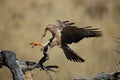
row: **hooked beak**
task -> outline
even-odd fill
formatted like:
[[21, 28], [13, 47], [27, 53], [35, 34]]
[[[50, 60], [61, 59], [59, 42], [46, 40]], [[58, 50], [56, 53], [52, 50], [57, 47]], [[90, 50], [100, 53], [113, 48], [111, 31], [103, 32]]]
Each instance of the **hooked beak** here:
[[48, 28], [45, 28], [45, 31], [42, 37], [42, 38], [46, 36], [46, 31], [47, 33]]

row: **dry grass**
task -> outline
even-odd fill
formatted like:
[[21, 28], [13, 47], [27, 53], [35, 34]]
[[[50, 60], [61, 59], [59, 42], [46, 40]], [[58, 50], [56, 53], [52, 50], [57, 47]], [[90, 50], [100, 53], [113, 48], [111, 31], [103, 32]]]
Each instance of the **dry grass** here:
[[[83, 77], [85, 76], [89, 78], [100, 72], [106, 68], [108, 65], [109, 67], [110, 68], [105, 71], [109, 72], [113, 71], [116, 64], [120, 57], [113, 50], [114, 47], [115, 49], [116, 44], [113, 40], [118, 36], [120, 36], [120, 1], [118, 0], [70, 0], [72, 1], [66, 0], [48, 0], [50, 1], [44, 0], [0, 0], [0, 48], [11, 50], [15, 51], [17, 53], [17, 57], [22, 60], [31, 60], [38, 61], [42, 56], [42, 55], [38, 47], [33, 49], [32, 50], [28, 44], [28, 43], [34, 40], [39, 41], [44, 28], [47, 24], [51, 23], [55, 23], [55, 20], [59, 19], [64, 20], [68, 20], [75, 21], [77, 26], [78, 24], [81, 28], [81, 26], [85, 26], [92, 25], [92, 26], [100, 28], [103, 32], [103, 37], [99, 39], [85, 39], [77, 44], [74, 44], [70, 46], [81, 56], [86, 60], [86, 62], [80, 64], [67, 61], [63, 53], [59, 48], [55, 48], [50, 51], [50, 60], [45, 64], [55, 64], [60, 66], [59, 73], [53, 75], [55, 79], [56, 80], [71, 80], [74, 78]], [[36, 80], [40, 79], [44, 80], [48, 80], [49, 77], [45, 77], [46, 73], [42, 71], [37, 71], [36, 69], [34, 72], [34, 79]], [[11, 77], [9, 70], [5, 68], [4, 68], [0, 70], [0, 79], [3, 80], [8, 80], [9, 77]], [[48, 32], [48, 36], [42, 41], [45, 42], [49, 39], [51, 35]], [[6, 77], [6, 74], [8, 74], [8, 77]]]

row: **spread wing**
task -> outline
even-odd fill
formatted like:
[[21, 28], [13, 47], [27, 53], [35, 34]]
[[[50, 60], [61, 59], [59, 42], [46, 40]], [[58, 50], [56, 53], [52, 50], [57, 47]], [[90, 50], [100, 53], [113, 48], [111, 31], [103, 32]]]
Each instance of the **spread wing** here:
[[97, 37], [97, 38], [102, 36], [102, 32], [97, 28], [90, 28], [93, 26], [91, 26], [80, 28], [73, 26], [67, 26], [69, 27], [64, 27], [61, 32], [62, 36], [61, 37], [63, 42], [68, 43], [66, 44], [71, 44], [73, 42], [77, 43], [78, 42], [84, 38], [93, 37]]
[[71, 61], [78, 62], [84, 62], [85, 60], [77, 54], [66, 44], [62, 46], [62, 48], [67, 59]]
[[76, 23], [72, 22], [71, 22], [67, 20], [68, 21], [63, 21], [63, 22], [60, 20], [56, 20], [57, 26], [58, 24], [58, 29], [62, 30], [64, 27], [65, 27], [71, 26]]
[[102, 32], [98, 30], [100, 29], [96, 28], [91, 28], [91, 26], [80, 28], [79, 28], [73, 25], [76, 23], [68, 21], [63, 21], [63, 22], [59, 20], [57, 20], [58, 28], [59, 29], [60, 29], [62, 35], [61, 36], [62, 44], [62, 48], [67, 59], [71, 61], [78, 62], [82, 62], [86, 61], [82, 58], [71, 49], [67, 44], [71, 44], [73, 42], [77, 43], [78, 42], [84, 38], [93, 37], [101, 37], [102, 36]]

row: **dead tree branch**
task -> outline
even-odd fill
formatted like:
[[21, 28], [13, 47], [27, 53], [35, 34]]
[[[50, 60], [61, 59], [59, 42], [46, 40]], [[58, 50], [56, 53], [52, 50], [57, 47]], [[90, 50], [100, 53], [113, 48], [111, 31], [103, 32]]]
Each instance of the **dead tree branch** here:
[[13, 53], [15, 52], [9, 51], [3, 50], [5, 51], [1, 51], [0, 53], [1, 57], [1, 65], [0, 63], [2, 69], [2, 65], [3, 65], [9, 68], [12, 74], [13, 78], [13, 80], [25, 80], [25, 78], [22, 70], [16, 62], [16, 55]]
[[[36, 68], [41, 68], [37, 66], [38, 64], [39, 63], [28, 61], [21, 61], [17, 59], [16, 60], [16, 56], [14, 52], [12, 51], [5, 50], [1, 50], [0, 53], [0, 68], [4, 67], [3, 66], [3, 65], [9, 68], [12, 74], [13, 78], [13, 80], [33, 80], [32, 76], [33, 78], [31, 71], [35, 69]], [[52, 66], [47, 66], [45, 67], [44, 65], [44, 71], [46, 71], [50, 78], [50, 80], [53, 80], [51, 74], [47, 71], [50, 71], [57, 72], [51, 69], [54, 68], [58, 68], [58, 66], [54, 65], [50, 65]]]

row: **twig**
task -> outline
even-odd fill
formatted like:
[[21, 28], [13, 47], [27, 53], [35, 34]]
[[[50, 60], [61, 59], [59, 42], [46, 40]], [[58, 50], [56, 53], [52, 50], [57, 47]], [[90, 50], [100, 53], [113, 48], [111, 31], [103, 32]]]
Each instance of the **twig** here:
[[51, 74], [50, 74], [45, 66], [43, 66], [44, 70], [48, 75], [50, 78], [50, 80], [53, 80], [53, 78]]
[[50, 79], [51, 80], [53, 80], [53, 78], [51, 74], [48, 72], [51, 71], [56, 73], [59, 72], [51, 69], [54, 68], [59, 68], [59, 67], [55, 65], [52, 65], [48, 66], [44, 67], [46, 66], [42, 66], [41, 70], [44, 70], [48, 75]]

